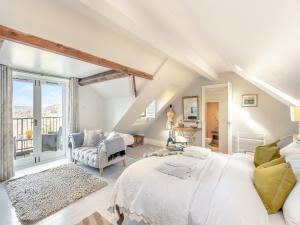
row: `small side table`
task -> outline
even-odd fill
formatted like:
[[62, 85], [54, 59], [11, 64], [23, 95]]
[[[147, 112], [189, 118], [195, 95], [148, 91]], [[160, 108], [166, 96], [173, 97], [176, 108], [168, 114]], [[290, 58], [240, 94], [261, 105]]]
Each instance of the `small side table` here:
[[139, 146], [144, 144], [144, 136], [140, 135], [133, 135], [134, 141], [135, 142], [131, 145], [128, 146], [133, 147]]
[[[193, 127], [174, 127], [173, 130], [173, 136], [175, 145], [176, 143], [187, 144], [185, 145], [192, 144], [194, 141], [195, 135], [199, 128]], [[184, 140], [175, 140], [179, 138], [177, 137], [183, 137]], [[181, 135], [176, 135], [177, 133]]]

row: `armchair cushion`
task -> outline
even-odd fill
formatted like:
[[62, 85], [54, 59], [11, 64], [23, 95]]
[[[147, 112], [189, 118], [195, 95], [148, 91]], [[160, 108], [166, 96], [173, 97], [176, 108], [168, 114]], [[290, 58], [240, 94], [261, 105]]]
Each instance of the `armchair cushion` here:
[[87, 165], [97, 168], [99, 167], [99, 158], [98, 149], [95, 147], [81, 147], [74, 149], [72, 152], [72, 158]]
[[101, 130], [84, 130], [84, 139], [83, 146], [87, 147], [88, 146], [97, 146], [105, 139], [105, 135], [103, 131]]
[[84, 141], [84, 133], [82, 132], [80, 133], [76, 133], [70, 134], [70, 140], [71, 148], [74, 149], [82, 146]]

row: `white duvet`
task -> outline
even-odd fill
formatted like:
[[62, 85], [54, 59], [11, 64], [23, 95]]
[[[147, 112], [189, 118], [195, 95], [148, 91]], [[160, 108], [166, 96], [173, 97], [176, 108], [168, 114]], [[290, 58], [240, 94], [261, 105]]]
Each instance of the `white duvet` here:
[[126, 146], [131, 145], [134, 143], [134, 139], [132, 135], [123, 133], [118, 133], [124, 140], [124, 142]]
[[133, 164], [126, 169], [117, 181], [114, 187], [112, 196], [111, 207], [118, 205], [122, 213], [131, 220], [142, 221], [148, 224], [155, 225], [268, 225], [268, 215], [253, 185], [251, 178], [254, 167], [251, 162], [244, 156], [240, 154], [235, 154], [230, 156], [219, 154], [212, 154], [205, 160], [187, 157], [197, 163], [197, 168], [193, 173], [191, 177], [187, 179], [180, 179], [176, 177], [161, 173], [155, 169], [164, 162], [172, 157], [186, 157], [179, 155], [164, 157], [152, 157], [141, 160]]

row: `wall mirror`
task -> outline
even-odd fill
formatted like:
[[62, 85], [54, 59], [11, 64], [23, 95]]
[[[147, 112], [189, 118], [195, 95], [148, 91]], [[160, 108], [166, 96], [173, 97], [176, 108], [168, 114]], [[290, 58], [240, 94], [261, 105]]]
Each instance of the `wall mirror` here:
[[198, 120], [199, 119], [198, 115], [199, 107], [198, 100], [198, 96], [188, 96], [182, 98], [183, 106], [183, 121], [186, 122], [194, 122]]

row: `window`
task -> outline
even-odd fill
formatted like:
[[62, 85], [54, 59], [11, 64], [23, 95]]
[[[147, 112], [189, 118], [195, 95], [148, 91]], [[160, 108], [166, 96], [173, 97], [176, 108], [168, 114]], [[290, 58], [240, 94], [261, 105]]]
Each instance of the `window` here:
[[155, 118], [156, 110], [156, 102], [155, 100], [146, 108], [145, 113], [144, 111], [141, 115], [141, 117], [150, 118]]

